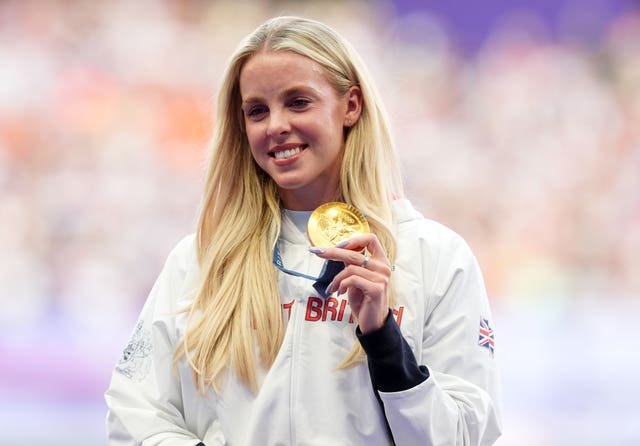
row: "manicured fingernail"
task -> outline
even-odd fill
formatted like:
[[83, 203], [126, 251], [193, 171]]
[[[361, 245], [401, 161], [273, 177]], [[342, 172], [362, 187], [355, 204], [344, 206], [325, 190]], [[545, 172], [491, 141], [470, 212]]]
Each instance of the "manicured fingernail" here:
[[307, 249], [312, 253], [317, 254], [323, 254], [325, 251], [325, 249], [320, 247], [316, 247], [312, 246]]
[[333, 283], [331, 282], [327, 287], [325, 290], [324, 294], [326, 295], [330, 295], [331, 294], [331, 290]]
[[337, 248], [342, 248], [348, 245], [349, 241], [350, 240], [344, 240], [334, 246]]

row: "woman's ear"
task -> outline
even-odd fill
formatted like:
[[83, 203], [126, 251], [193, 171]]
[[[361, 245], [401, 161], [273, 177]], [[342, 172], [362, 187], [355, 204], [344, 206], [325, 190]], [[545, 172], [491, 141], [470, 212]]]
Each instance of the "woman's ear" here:
[[362, 96], [362, 92], [359, 86], [351, 86], [345, 95], [347, 103], [346, 101], [347, 108], [345, 114], [344, 127], [350, 127], [354, 125], [360, 117], [362, 110], [362, 105], [363, 101]]

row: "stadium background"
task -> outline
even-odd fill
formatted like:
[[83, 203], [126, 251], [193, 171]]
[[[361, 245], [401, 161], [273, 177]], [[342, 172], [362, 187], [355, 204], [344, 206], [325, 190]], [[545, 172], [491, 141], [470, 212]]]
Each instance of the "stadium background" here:
[[628, 0], [432, 1], [158, 1], [113, 2], [1, 0], [0, 4], [0, 445], [105, 445], [103, 393], [143, 302], [171, 247], [194, 228], [201, 184], [205, 148], [210, 137], [216, 88], [226, 61], [239, 39], [271, 15], [295, 13], [324, 21], [349, 38], [364, 57], [380, 87], [391, 116], [409, 197], [424, 214], [455, 229], [469, 241], [483, 268], [494, 311], [497, 347], [495, 358], [502, 368], [505, 433], [498, 446], [637, 444], [640, 433], [640, 360], [637, 346], [640, 335], [640, 2]]

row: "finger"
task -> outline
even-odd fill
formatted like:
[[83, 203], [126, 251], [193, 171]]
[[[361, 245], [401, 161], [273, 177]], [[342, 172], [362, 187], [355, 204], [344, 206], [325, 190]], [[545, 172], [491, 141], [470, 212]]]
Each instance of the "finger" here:
[[369, 252], [373, 258], [382, 258], [386, 259], [386, 255], [382, 246], [379, 240], [375, 234], [371, 233], [367, 234], [363, 234], [354, 236], [336, 245], [336, 248], [351, 249], [358, 248], [362, 248]]
[[[378, 271], [364, 268], [357, 265], [350, 265], [335, 276], [330, 284], [327, 288], [327, 292], [334, 292], [339, 288], [344, 291], [345, 287], [349, 287], [351, 282], [346, 281], [348, 278], [357, 276], [367, 282], [381, 284], [385, 288], [388, 286], [390, 278], [390, 268], [384, 264], [380, 266]], [[365, 285], [360, 289], [364, 292], [374, 289]], [[371, 263], [367, 266], [371, 267]]]
[[386, 295], [386, 281], [381, 282], [369, 280], [362, 276], [353, 274], [339, 281], [334, 280], [332, 284], [333, 287], [337, 287], [338, 294], [345, 294], [352, 288], [356, 288], [362, 291], [363, 294], [369, 296], [382, 296]]
[[[358, 267], [360, 271], [374, 271], [382, 274], [386, 276], [390, 276], [393, 269], [386, 257], [376, 259], [365, 252], [366, 253], [358, 253], [349, 249], [335, 248], [326, 248], [310, 247], [309, 251], [324, 259], [329, 259], [342, 262], [348, 267], [353, 266]], [[349, 273], [358, 273], [356, 270]]]
[[383, 266], [387, 264], [386, 258], [376, 259], [366, 251], [361, 253], [349, 250], [350, 249], [332, 248], [327, 248], [325, 255], [330, 256], [324, 258], [329, 258], [333, 260], [342, 261], [347, 266], [351, 265], [360, 267], [360, 268], [372, 271], [378, 269], [381, 265]]
[[328, 248], [310, 247], [309, 251], [324, 259], [328, 259], [342, 262], [346, 265], [361, 265], [364, 261], [364, 256], [362, 253], [346, 249], [334, 247], [332, 248]]
[[376, 259], [372, 256], [369, 256], [366, 252], [361, 255], [362, 262], [358, 265], [356, 261], [352, 264], [358, 266], [363, 269], [371, 271], [376, 271], [388, 276], [393, 272], [393, 268], [385, 257], [381, 259]]
[[361, 264], [364, 259], [359, 252], [364, 251], [370, 253], [371, 257], [386, 260], [386, 256], [380, 242], [375, 234], [365, 234], [356, 236], [339, 243], [334, 247], [323, 248], [317, 247], [310, 247], [309, 250], [320, 257], [327, 259], [337, 260], [352, 264]]

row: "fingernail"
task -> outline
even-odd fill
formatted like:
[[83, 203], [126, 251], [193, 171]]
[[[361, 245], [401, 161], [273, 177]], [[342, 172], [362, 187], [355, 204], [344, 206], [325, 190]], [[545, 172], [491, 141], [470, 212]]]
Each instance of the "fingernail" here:
[[317, 254], [323, 254], [325, 251], [325, 249], [320, 247], [316, 247], [312, 246], [307, 249], [312, 253]]
[[326, 288], [324, 293], [325, 295], [329, 295], [331, 294], [332, 282], [327, 286], [327, 288]]
[[344, 240], [334, 246], [337, 248], [342, 248], [348, 245], [349, 241], [348, 239], [346, 240]]

